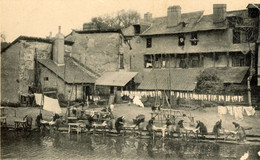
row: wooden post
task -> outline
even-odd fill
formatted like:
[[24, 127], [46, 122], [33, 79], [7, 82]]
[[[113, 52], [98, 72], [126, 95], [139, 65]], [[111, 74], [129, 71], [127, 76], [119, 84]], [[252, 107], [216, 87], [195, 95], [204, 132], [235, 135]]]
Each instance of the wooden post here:
[[247, 55], [248, 54], [244, 54], [244, 64], [242, 65], [247, 66], [247, 57], [246, 59]]
[[189, 68], [190, 67], [189, 60], [189, 54], [187, 52], [186, 57], [186, 68]]
[[75, 101], [77, 98], [77, 84], [75, 84]]
[[215, 63], [216, 55], [214, 51], [213, 53], [213, 66], [215, 69], [216, 65], [216, 61]]
[[[171, 107], [171, 68], [170, 61], [171, 63], [170, 58], [171, 60], [171, 56], [172, 55], [168, 54], [169, 68], [169, 99], [170, 109]], [[167, 99], [167, 101], [168, 101], [168, 100]]]
[[202, 55], [203, 54], [199, 53], [199, 67], [203, 67], [202, 62]]
[[230, 62], [229, 64], [230, 58], [229, 52], [226, 52], [227, 63], [227, 67], [230, 67]]
[[177, 68], [177, 54], [175, 52], [174, 57], [174, 62], [175, 60], [174, 68]]

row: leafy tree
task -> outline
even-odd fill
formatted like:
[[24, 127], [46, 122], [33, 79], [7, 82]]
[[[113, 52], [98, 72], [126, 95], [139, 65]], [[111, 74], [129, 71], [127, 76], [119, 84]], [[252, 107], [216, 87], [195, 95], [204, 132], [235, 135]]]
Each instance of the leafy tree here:
[[209, 71], [203, 71], [197, 78], [197, 84], [196, 91], [197, 93], [212, 94], [220, 94], [224, 92], [224, 84], [219, 78], [216, 73], [217, 72]]
[[126, 10], [121, 10], [114, 14], [113, 16], [113, 14], [96, 17], [93, 17], [91, 21], [96, 25], [97, 29], [103, 30], [116, 29], [114, 30], [118, 29], [125, 28], [133, 24], [138, 22], [140, 18], [140, 14], [136, 11], [132, 10], [124, 11]]

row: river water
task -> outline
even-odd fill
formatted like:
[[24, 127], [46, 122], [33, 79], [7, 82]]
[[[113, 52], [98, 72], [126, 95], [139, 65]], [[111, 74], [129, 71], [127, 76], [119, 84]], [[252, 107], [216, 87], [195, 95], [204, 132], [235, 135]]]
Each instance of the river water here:
[[97, 135], [83, 134], [71, 134], [56, 132], [51, 133], [49, 132], [41, 132], [7, 131], [2, 131], [1, 136], [1, 159], [93, 159], [91, 160], [100, 159], [168, 159], [240, 159], [246, 152], [250, 153], [248, 159], [259, 159], [258, 153], [260, 150], [260, 145], [238, 144], [229, 144], [209, 142], [186, 142], [181, 140], [171, 139], [164, 139], [166, 140], [159, 139], [139, 138], [132, 136], [122, 136], [110, 135], [102, 136], [101, 134]]

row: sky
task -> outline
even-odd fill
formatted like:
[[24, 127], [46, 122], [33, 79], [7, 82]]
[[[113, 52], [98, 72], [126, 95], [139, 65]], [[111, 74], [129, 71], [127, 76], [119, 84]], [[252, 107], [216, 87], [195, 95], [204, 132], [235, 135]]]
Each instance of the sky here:
[[0, 23], [1, 25], [0, 32], [5, 35], [6, 41], [11, 42], [21, 35], [27, 36], [40, 37], [44, 38], [52, 32], [52, 36], [55, 36], [58, 31], [58, 26], [61, 25], [61, 31], [64, 35], [68, 35], [73, 29], [81, 30], [84, 22], [90, 22], [92, 17], [115, 13], [120, 10], [135, 10], [139, 12], [143, 18], [144, 13], [151, 12], [153, 17], [167, 16], [167, 7], [174, 5], [180, 5], [182, 13], [204, 10], [204, 14], [212, 14], [213, 10], [213, 4], [227, 4], [227, 11], [233, 10], [246, 9], [248, 3], [256, 3], [260, 4], [260, 0], [0, 0]]

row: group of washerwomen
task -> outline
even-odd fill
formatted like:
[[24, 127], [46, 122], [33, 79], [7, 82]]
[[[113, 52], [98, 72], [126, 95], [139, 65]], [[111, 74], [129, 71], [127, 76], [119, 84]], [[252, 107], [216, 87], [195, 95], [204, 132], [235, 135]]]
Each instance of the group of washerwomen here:
[[[61, 118], [56, 112], [53, 117], [51, 123], [50, 121], [50, 125], [55, 126], [56, 129], [58, 130], [62, 122], [60, 118]], [[25, 128], [30, 129], [32, 128], [33, 119], [30, 115], [26, 115], [23, 119], [24, 122], [25, 120]], [[42, 126], [44, 127], [46, 126], [41, 123], [41, 122], [43, 119], [42, 113], [40, 113], [36, 118], [35, 122], [35, 126], [37, 126], [39, 130]]]
[[[239, 124], [235, 122], [232, 122], [235, 128], [235, 131], [230, 133], [232, 134], [230, 135], [234, 136], [236, 135], [238, 140], [241, 141], [242, 141], [246, 140], [246, 136], [245, 129]], [[204, 123], [200, 121], [196, 121], [197, 123], [196, 127], [195, 127], [200, 134], [205, 138], [205, 134], [206, 136], [208, 133], [207, 128]], [[166, 121], [166, 125], [169, 132], [169, 135], [173, 136], [175, 121], [174, 115], [171, 121], [170, 118], [167, 118]], [[217, 139], [220, 135], [220, 131], [224, 128], [222, 128], [222, 120], [220, 120], [216, 122], [213, 128], [213, 133]], [[179, 137], [182, 132], [185, 131], [185, 128], [183, 124], [184, 120], [179, 120], [176, 126], [175, 131], [178, 133]], [[146, 128], [150, 135], [152, 134], [154, 122], [155, 118], [154, 117], [149, 120]]]
[[[173, 125], [176, 125], [176, 127], [175, 131], [180, 135], [185, 129], [184, 124], [183, 126], [184, 120], [179, 120], [177, 124], [177, 126], [175, 123], [175, 118], [173, 115], [172, 118], [167, 118], [166, 121], [166, 125], [170, 135], [173, 135], [174, 129]], [[236, 122], [232, 122], [235, 128], [235, 132], [239, 141], [243, 141], [247, 139], [246, 138], [245, 129], [237, 123]], [[115, 121], [114, 125], [117, 132], [118, 134], [123, 129], [125, 122], [125, 118], [126, 117], [122, 116]], [[197, 120], [197, 124], [195, 128], [199, 130], [198, 131], [204, 138], [208, 133], [207, 128], [203, 122]], [[111, 120], [107, 123], [108, 128], [112, 130], [113, 128], [113, 122], [114, 118], [113, 113], [114, 105], [112, 104], [104, 109], [111, 114], [109, 114]], [[218, 120], [215, 124], [213, 128], [213, 133], [216, 137], [216, 138], [220, 136], [220, 132], [222, 128], [222, 120]], [[61, 123], [60, 117], [59, 115], [55, 113], [51, 122], [58, 129]], [[149, 135], [152, 135], [154, 123], [155, 118], [154, 117], [149, 120], [147, 125], [146, 128], [149, 133]], [[86, 126], [87, 129], [90, 130], [94, 121], [94, 114], [91, 115], [87, 117]], [[27, 115], [26, 115], [23, 120], [26, 121], [26, 126], [27, 128], [31, 128], [33, 120], [31, 116]], [[39, 129], [42, 126], [41, 121], [43, 120], [42, 113], [40, 113], [36, 118], [36, 125]], [[141, 132], [142, 129], [141, 123], [144, 122], [144, 118], [139, 118], [135, 123], [135, 124]]]

